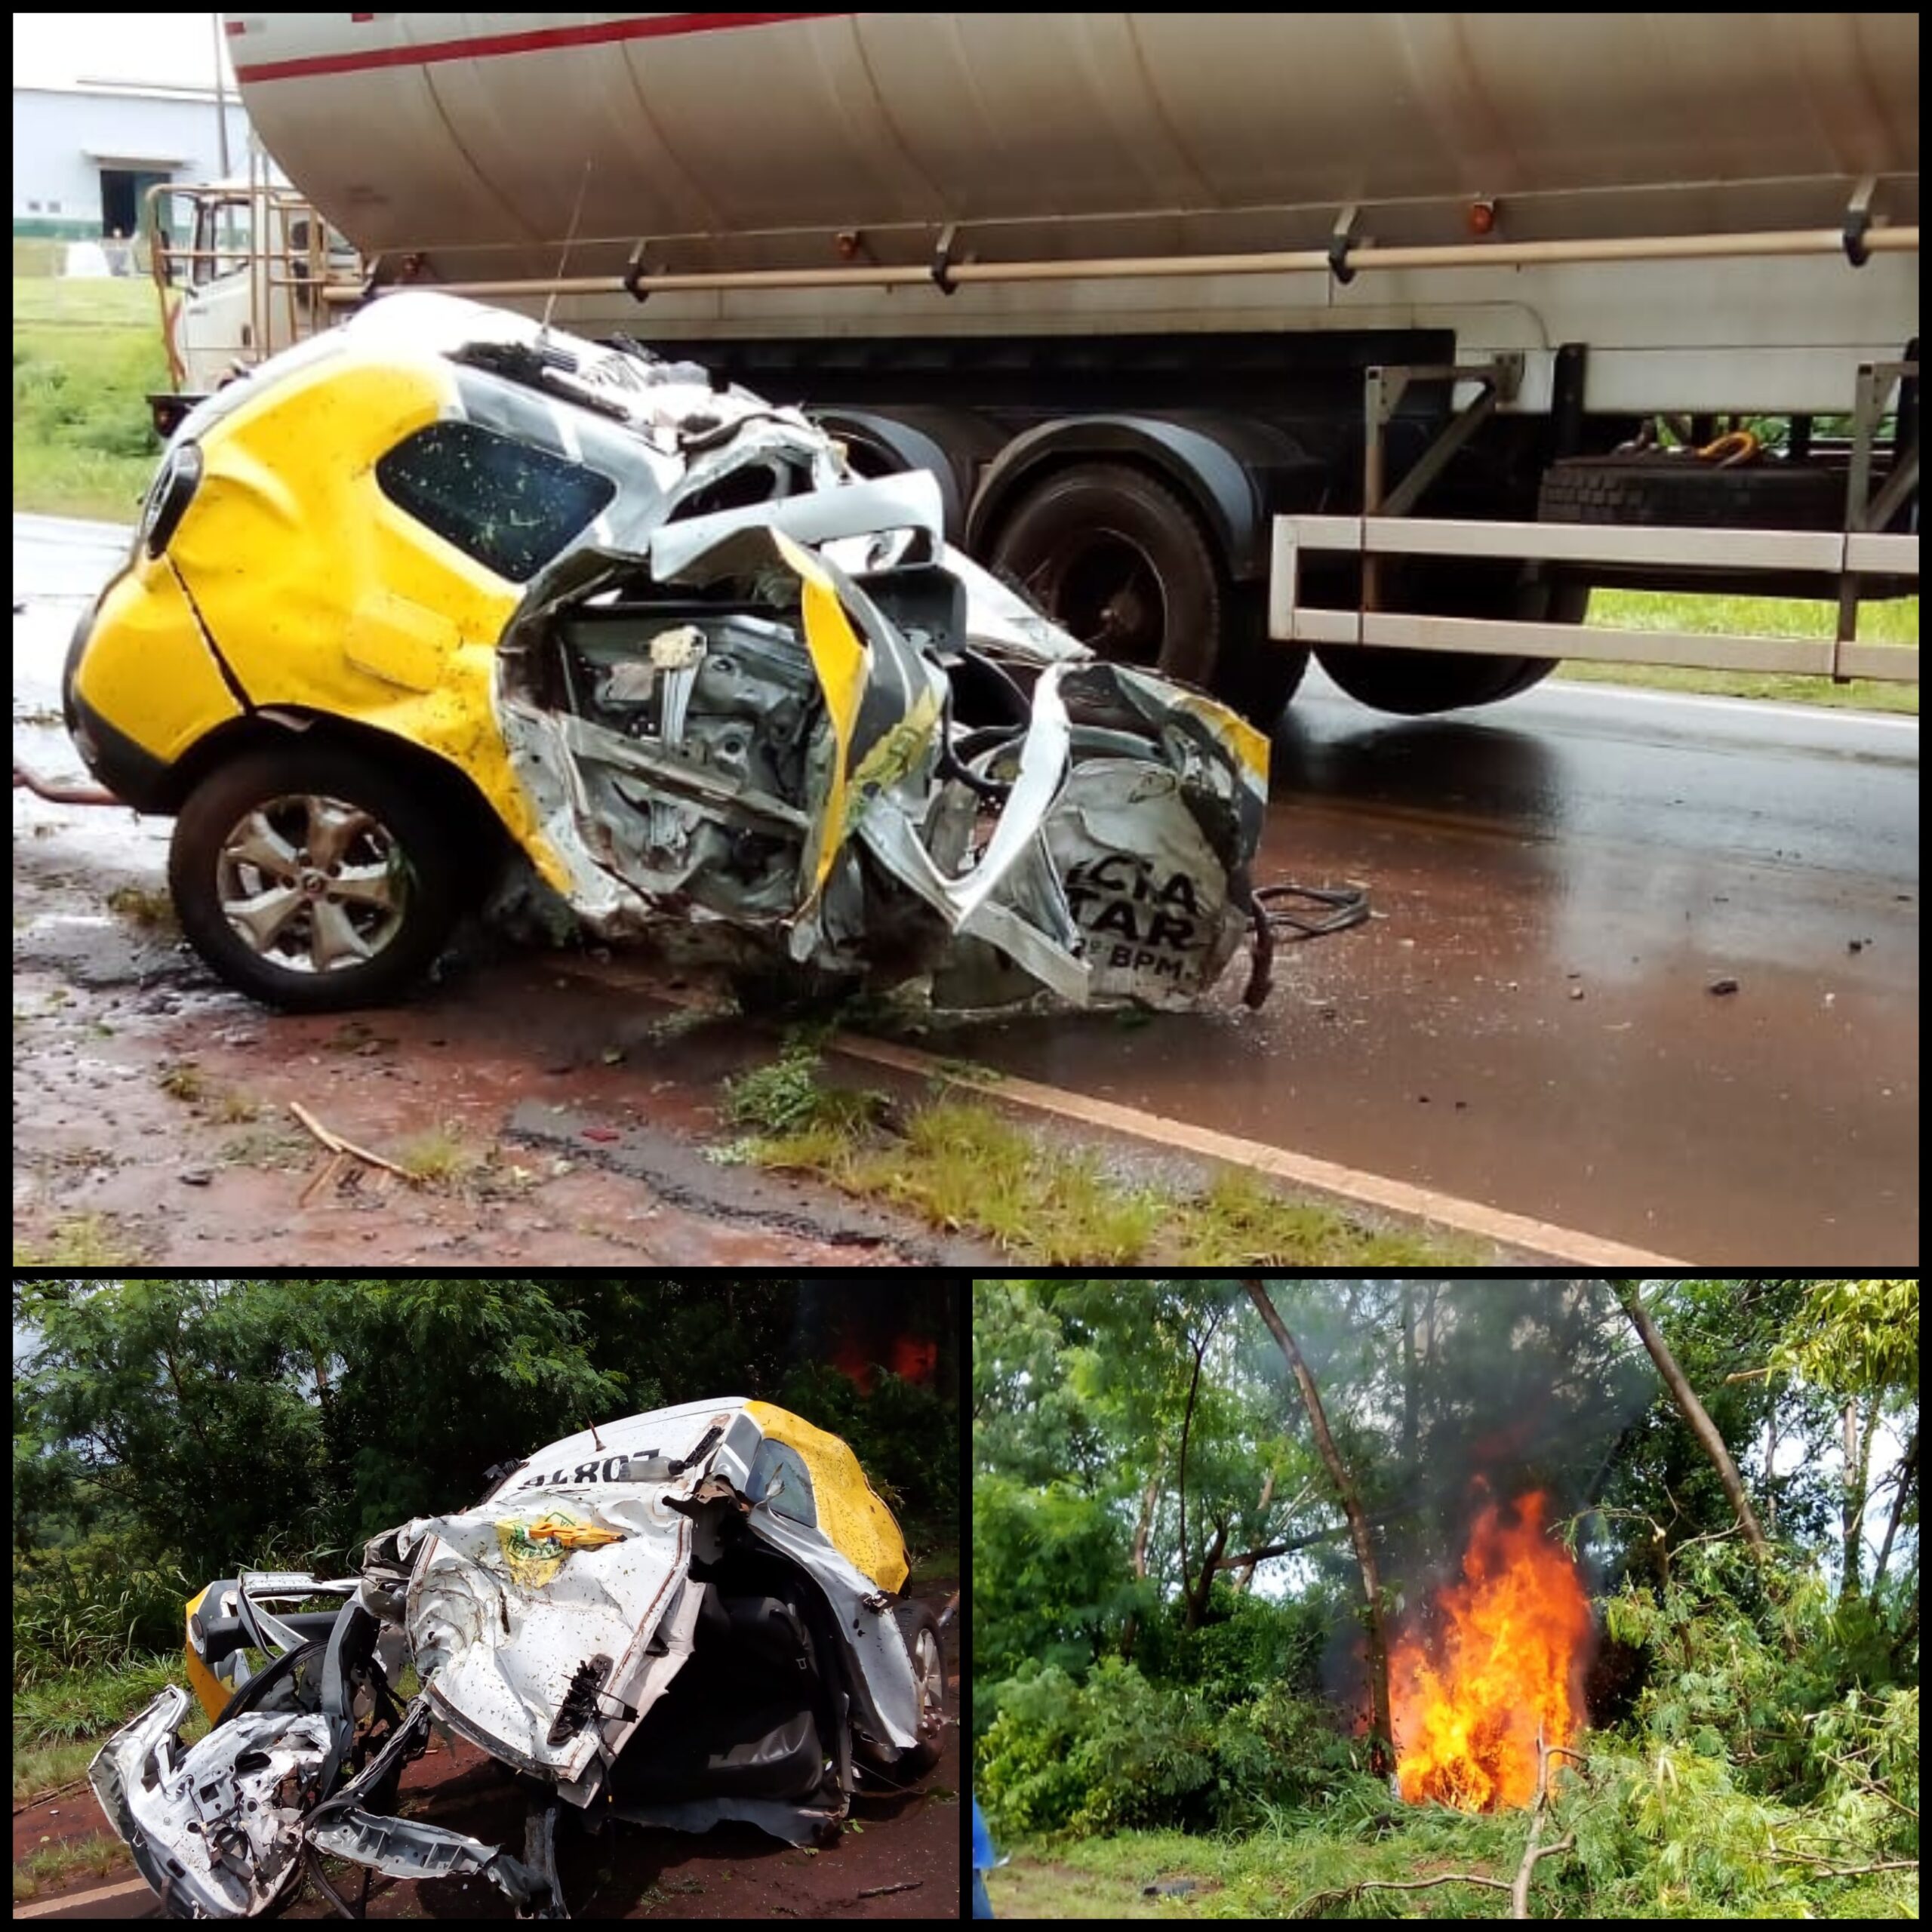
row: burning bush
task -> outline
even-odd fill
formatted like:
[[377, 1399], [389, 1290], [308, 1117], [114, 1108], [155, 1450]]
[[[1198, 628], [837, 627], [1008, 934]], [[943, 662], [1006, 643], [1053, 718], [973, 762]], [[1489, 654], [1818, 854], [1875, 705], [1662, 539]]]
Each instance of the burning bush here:
[[1568, 1745], [1583, 1721], [1582, 1681], [1592, 1624], [1590, 1611], [1571, 1556], [1545, 1534], [1543, 1494], [1531, 1491], [1506, 1510], [1492, 1501], [1477, 1516], [1462, 1563], [1463, 1580], [1441, 1590], [1414, 1629], [1395, 1644], [1389, 1663], [1400, 1792], [1410, 1802], [1434, 1801], [1475, 1811], [1526, 1805], [1534, 1801], [1538, 1778], [1538, 1737], [1550, 1748]]

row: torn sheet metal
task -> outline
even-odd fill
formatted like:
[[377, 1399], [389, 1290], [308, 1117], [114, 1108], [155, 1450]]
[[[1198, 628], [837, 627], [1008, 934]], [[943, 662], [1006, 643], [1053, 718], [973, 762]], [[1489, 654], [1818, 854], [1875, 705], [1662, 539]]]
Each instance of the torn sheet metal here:
[[88, 1777], [109, 1820], [128, 1843], [142, 1873], [177, 1915], [242, 1916], [261, 1912], [277, 1900], [297, 1874], [303, 1817], [319, 1795], [319, 1775], [334, 1736], [330, 1721], [320, 1715], [242, 1715], [211, 1730], [190, 1749], [183, 1750], [177, 1731], [190, 1702], [186, 1691], [171, 1687], [106, 1745], [91, 1764]]
[[[208, 1677], [245, 1641], [275, 1653], [191, 1750], [177, 1737], [189, 1694], [172, 1688], [109, 1742], [89, 1770], [105, 1811], [171, 1910], [208, 1916], [252, 1916], [279, 1903], [301, 1869], [305, 1847], [401, 1877], [478, 1873], [504, 1890], [521, 1915], [561, 1915], [549, 1847], [558, 1802], [688, 1830], [741, 1819], [794, 1843], [835, 1838], [861, 1771], [877, 1770], [901, 1786], [933, 1765], [944, 1719], [936, 1638], [895, 1593], [906, 1577], [901, 1535], [845, 1443], [771, 1404], [726, 1398], [660, 1410], [583, 1431], [491, 1474], [486, 1501], [371, 1538], [360, 1581], [257, 1571], [208, 1587], [189, 1606], [189, 1654]], [[386, 1810], [401, 1764], [423, 1748], [433, 1717], [521, 1774], [537, 1796], [524, 1856]], [[405, 1714], [388, 1689], [405, 1645], [424, 1687]]]

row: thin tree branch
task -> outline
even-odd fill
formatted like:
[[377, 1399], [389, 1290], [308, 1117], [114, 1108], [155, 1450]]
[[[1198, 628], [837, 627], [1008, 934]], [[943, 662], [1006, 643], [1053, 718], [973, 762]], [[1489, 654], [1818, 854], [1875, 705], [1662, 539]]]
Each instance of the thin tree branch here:
[[1449, 1873], [1412, 1881], [1362, 1881], [1349, 1887], [1313, 1894], [1300, 1902], [1285, 1915], [1291, 1918], [1314, 1918], [1329, 1906], [1350, 1903], [1367, 1890], [1426, 1889], [1448, 1883], [1464, 1883], [1508, 1892], [1512, 1889], [1509, 1883], [1476, 1874]]
[[1350, 1532], [1346, 1524], [1219, 1559], [1219, 1567], [1235, 1567], [1292, 1552], [1315, 1544], [1349, 1535]]
[[1776, 1862], [1798, 1862], [1815, 1868], [1811, 1875], [1820, 1877], [1852, 1876], [1892, 1870], [1918, 1869], [1918, 1860], [1883, 1861], [1862, 1866], [1847, 1867], [1831, 1867], [1823, 1860], [1808, 1854], [1777, 1850], [1774, 1847], [1770, 1854]]
[[1770, 1550], [1752, 1510], [1737, 1469], [1723, 1440], [1644, 1305], [1636, 1283], [1611, 1283], [1615, 1295], [1659, 1371], [1681, 1415], [1712, 1466], [1746, 1535], [1755, 1558], [1761, 1564], [1770, 1560]]
[[1548, 1774], [1549, 1758], [1558, 1755], [1577, 1758], [1579, 1755], [1564, 1747], [1547, 1747], [1540, 1725], [1537, 1739], [1539, 1758], [1537, 1788], [1523, 1859], [1512, 1887], [1512, 1918], [1528, 1918], [1528, 1891], [1535, 1866], [1540, 1858], [1556, 1856], [1574, 1848], [1575, 1839], [1574, 1832], [1546, 1847], [1538, 1847], [1540, 1830], [1548, 1801]]

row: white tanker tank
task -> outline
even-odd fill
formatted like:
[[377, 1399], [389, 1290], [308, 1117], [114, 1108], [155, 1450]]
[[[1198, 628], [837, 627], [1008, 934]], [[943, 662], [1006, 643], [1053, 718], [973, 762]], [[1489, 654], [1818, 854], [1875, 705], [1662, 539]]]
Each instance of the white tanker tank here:
[[[226, 15], [227, 44], [255, 130], [294, 184], [361, 251], [377, 284], [424, 281], [525, 306], [552, 301], [558, 323], [682, 346], [751, 385], [820, 409], [869, 463], [934, 466], [969, 543], [1089, 637], [1273, 710], [1299, 660], [1261, 635], [1272, 514], [1370, 506], [1451, 517], [1847, 528], [1912, 463], [1881, 522], [1915, 529], [1918, 26], [1916, 14], [1182, 14]], [[1590, 575], [1540, 560], [1459, 558], [1316, 573], [1325, 600], [1466, 617], [1574, 619]], [[1547, 666], [1544, 656], [1384, 654], [1355, 648], [1324, 657], [1358, 695], [1408, 711], [1507, 695]], [[1810, 419], [1853, 412], [1861, 365], [1903, 365], [1891, 446], [1868, 432], [1861, 505], [1848, 503], [1857, 451], [1829, 449]], [[1761, 438], [1701, 464], [1616, 447], [1657, 435], [1707, 448], [1730, 427]], [[1776, 587], [1821, 589], [1813, 571]]]

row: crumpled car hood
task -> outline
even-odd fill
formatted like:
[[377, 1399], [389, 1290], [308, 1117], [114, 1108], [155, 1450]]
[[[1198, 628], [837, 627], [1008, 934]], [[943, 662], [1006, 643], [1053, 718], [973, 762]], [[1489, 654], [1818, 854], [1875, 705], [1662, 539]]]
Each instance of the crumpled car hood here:
[[[511, 1487], [470, 1512], [414, 1521], [396, 1536], [398, 1555], [416, 1558], [406, 1604], [411, 1647], [439, 1713], [508, 1761], [572, 1783], [595, 1757], [601, 1737], [614, 1756], [688, 1652], [698, 1595], [685, 1587], [694, 1527], [674, 1504], [688, 1503], [703, 1474], [703, 1458], [675, 1476], [668, 1473], [704, 1435], [730, 1425], [730, 1411], [706, 1410], [632, 1419], [600, 1432], [605, 1454], [554, 1471], [563, 1481]], [[560, 1737], [558, 1715], [586, 1665], [598, 1658], [592, 1698], [608, 1686], [626, 1708]]]

